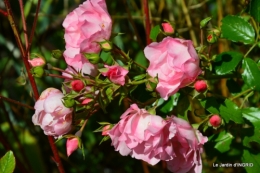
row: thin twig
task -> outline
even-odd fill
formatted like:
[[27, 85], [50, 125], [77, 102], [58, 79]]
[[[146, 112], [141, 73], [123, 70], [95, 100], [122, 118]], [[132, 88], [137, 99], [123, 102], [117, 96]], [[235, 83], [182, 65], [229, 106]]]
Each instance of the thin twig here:
[[[21, 13], [22, 22], [24, 34], [25, 44], [25, 48], [28, 49], [28, 42], [27, 27], [24, 13], [23, 4], [23, 0], [19, 0], [19, 4]], [[29, 57], [29, 51], [28, 53], [28, 59]]]
[[34, 108], [26, 104], [24, 104], [18, 101], [10, 99], [11, 98], [7, 98], [1, 95], [0, 96], [0, 100], [3, 100], [8, 102], [11, 103], [22, 106], [23, 107], [25, 107], [29, 109], [34, 110]]

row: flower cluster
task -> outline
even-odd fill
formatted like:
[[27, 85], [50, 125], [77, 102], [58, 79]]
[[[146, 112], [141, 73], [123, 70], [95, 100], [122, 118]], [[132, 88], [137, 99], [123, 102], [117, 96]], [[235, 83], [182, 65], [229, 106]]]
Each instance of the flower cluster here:
[[[162, 98], [166, 101], [170, 97], [176, 93], [182, 88], [193, 83], [201, 72], [199, 65], [199, 58], [190, 40], [175, 38], [168, 36], [159, 42], [154, 42], [146, 46], [144, 50], [145, 57], [150, 62], [148, 68], [139, 65], [130, 58], [128, 54], [109, 41], [111, 34], [112, 26], [112, 22], [106, 6], [105, 0], [87, 0], [77, 8], [67, 15], [63, 23], [65, 30], [65, 35], [66, 49], [63, 54], [68, 67], [64, 70], [57, 70], [63, 72], [61, 78], [65, 79], [63, 83], [62, 92], [53, 88], [49, 88], [45, 90], [35, 104], [35, 113], [32, 118], [34, 124], [40, 126], [46, 135], [68, 138], [66, 143], [68, 156], [72, 154], [77, 148], [81, 148], [81, 134], [89, 117], [100, 109], [105, 111], [115, 97], [120, 97], [119, 105], [123, 100], [132, 103], [141, 103], [137, 99], [132, 97], [131, 93], [141, 84], [146, 84], [146, 90], [143, 92], [150, 92], [155, 101], [148, 106], [156, 108], [159, 99]], [[111, 138], [112, 144], [121, 155], [130, 155], [134, 158], [143, 160], [152, 165], [156, 164], [160, 161], [166, 161], [169, 170], [176, 173], [183, 172], [194, 172], [199, 173], [202, 169], [201, 157], [200, 156], [203, 150], [203, 144], [208, 140], [199, 131], [195, 129], [187, 122], [172, 115], [164, 119], [157, 115], [153, 115], [144, 109], [140, 109], [136, 104], [132, 104], [122, 115], [120, 121], [114, 126], [106, 123], [101, 129], [104, 138]], [[173, 34], [174, 30], [173, 26], [167, 22], [163, 24], [164, 33]], [[100, 57], [102, 51], [107, 52], [111, 51], [111, 61], [108, 63]], [[45, 61], [38, 59], [30, 60], [32, 66], [41, 66], [45, 65]], [[71, 135], [77, 127], [81, 125], [80, 134]]]
[[130, 155], [134, 158], [143, 160], [152, 165], [157, 164], [161, 159], [167, 162], [168, 169], [174, 172], [188, 172], [192, 170], [197, 170], [194, 172], [201, 172], [202, 165], [200, 155], [202, 152], [202, 147], [205, 142], [207, 142], [207, 137], [202, 136], [198, 131], [192, 128], [188, 122], [174, 116], [167, 117], [166, 121], [158, 115], [152, 115], [144, 109], [139, 109], [135, 103], [121, 116], [121, 119], [108, 133], [112, 140], [112, 144], [115, 148], [115, 150], [120, 152], [122, 156]]

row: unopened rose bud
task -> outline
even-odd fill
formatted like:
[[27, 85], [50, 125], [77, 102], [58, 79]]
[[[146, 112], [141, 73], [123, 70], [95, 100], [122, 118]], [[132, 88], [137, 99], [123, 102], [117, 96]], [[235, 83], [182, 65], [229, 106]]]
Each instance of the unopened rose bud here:
[[217, 34], [211, 33], [209, 33], [207, 37], [207, 41], [210, 43], [214, 43], [217, 42], [218, 38], [216, 35]]
[[163, 23], [161, 24], [164, 32], [167, 34], [173, 34], [174, 32], [174, 27], [168, 22]]
[[103, 127], [102, 134], [103, 136], [107, 136], [109, 131], [111, 127], [111, 125], [107, 125]]
[[93, 53], [85, 53], [83, 54], [86, 59], [90, 61], [89, 62], [93, 64], [97, 64], [99, 62], [100, 58], [99, 54]]
[[85, 105], [91, 102], [92, 100], [93, 102], [93, 99], [88, 98], [84, 99], [81, 103], [83, 105]]
[[28, 61], [31, 65], [32, 67], [43, 66], [46, 64], [45, 59], [42, 57], [38, 57], [36, 58], [31, 59], [33, 60], [28, 60]]
[[103, 50], [107, 52], [111, 50], [112, 50], [113, 46], [112, 48], [112, 43], [108, 41], [102, 41], [104, 42], [99, 42], [100, 46], [102, 49]]
[[210, 125], [214, 128], [218, 128], [222, 123], [222, 118], [218, 115], [217, 114], [212, 116], [211, 116], [209, 120]]
[[155, 77], [156, 78], [150, 77], [146, 83], [145, 82], [146, 86], [146, 90], [150, 91], [154, 91], [158, 83], [158, 79], [159, 78]]
[[73, 98], [67, 97], [63, 97], [63, 102], [64, 106], [68, 108], [72, 108], [75, 104], [75, 100]]
[[45, 72], [43, 68], [44, 67], [38, 66], [34, 67], [31, 69], [32, 76], [33, 75], [35, 77], [40, 78], [45, 75]]
[[195, 82], [194, 87], [197, 92], [201, 93], [207, 90], [207, 85], [206, 81], [202, 80], [199, 80]]
[[63, 56], [63, 52], [62, 51], [57, 49], [58, 50], [52, 50], [52, 53], [51, 54], [53, 58], [57, 59], [61, 59]]
[[68, 158], [74, 151], [78, 149], [78, 143], [79, 145], [78, 138], [68, 138], [66, 144], [66, 149]]
[[73, 90], [77, 92], [80, 92], [85, 86], [86, 85], [82, 82], [84, 81], [79, 80], [75, 80], [71, 82], [72, 91]]

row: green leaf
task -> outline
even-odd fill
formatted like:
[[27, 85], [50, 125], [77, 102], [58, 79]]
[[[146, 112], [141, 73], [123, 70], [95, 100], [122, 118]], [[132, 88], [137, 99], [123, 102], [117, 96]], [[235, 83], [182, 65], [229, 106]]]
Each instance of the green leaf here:
[[15, 165], [15, 158], [12, 151], [8, 151], [0, 160], [0, 172], [3, 173], [12, 173], [14, 171]]
[[249, 173], [255, 173], [259, 171], [260, 169], [260, 156], [259, 152], [256, 152], [250, 149], [247, 150], [245, 149], [242, 156], [242, 163], [249, 164], [245, 166], [246, 172]]
[[256, 108], [252, 107], [250, 108], [246, 108], [242, 110], [242, 114], [244, 118], [248, 120], [252, 125], [255, 128], [251, 131], [254, 133], [249, 135], [251, 136], [246, 136], [244, 140], [246, 146], [249, 142], [255, 141], [253, 142], [258, 142], [260, 145], [260, 136], [259, 138], [260, 130], [260, 108]]
[[217, 56], [214, 64], [215, 66], [216, 73], [219, 75], [222, 75], [227, 74], [235, 70], [236, 67], [243, 58], [243, 54], [242, 54], [238, 52], [231, 51], [229, 52], [225, 52], [218, 55]]
[[160, 25], [158, 25], [154, 26], [151, 30], [150, 35], [151, 40], [152, 38], [152, 41], [156, 41], [158, 34], [161, 32]]
[[222, 37], [232, 41], [235, 42], [242, 42], [245, 44], [250, 44], [254, 43], [255, 39], [255, 33], [254, 29], [251, 24], [250, 24], [242, 18], [238, 16], [227, 15], [227, 16], [223, 18], [221, 28], [222, 33]]
[[230, 150], [230, 146], [234, 137], [229, 133], [225, 133], [227, 132], [223, 131], [218, 134], [213, 135], [209, 140], [217, 143], [215, 144], [214, 148], [216, 149], [220, 152], [222, 153], [226, 152]]
[[249, 10], [249, 14], [258, 22], [260, 22], [260, 1], [258, 0], [252, 0], [250, 1]]
[[242, 63], [242, 67], [244, 70], [242, 74], [242, 77], [244, 81], [249, 87], [258, 91], [260, 91], [260, 71], [256, 63], [252, 59], [248, 58], [244, 58], [243, 62]]
[[205, 99], [204, 98], [201, 102], [201, 105], [208, 111], [213, 114], [219, 114], [227, 123], [231, 120], [235, 122], [235, 123], [242, 124], [244, 123], [241, 110], [237, 107], [237, 105], [232, 102], [233, 101], [227, 99], [225, 100], [215, 100], [217, 99], [213, 97], [209, 97]]

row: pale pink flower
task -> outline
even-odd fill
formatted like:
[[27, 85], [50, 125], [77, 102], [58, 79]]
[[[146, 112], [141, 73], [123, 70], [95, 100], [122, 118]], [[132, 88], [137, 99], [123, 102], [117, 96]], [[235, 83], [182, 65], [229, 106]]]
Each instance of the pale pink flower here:
[[33, 67], [41, 66], [45, 65], [45, 60], [44, 59], [39, 57], [40, 58], [35, 58], [31, 60], [28, 60], [28, 61], [31, 65]]
[[60, 90], [53, 88], [48, 88], [42, 92], [39, 98], [36, 102], [34, 107], [35, 109], [35, 113], [32, 118], [34, 125], [39, 125], [43, 130], [46, 135], [48, 135], [58, 137], [69, 132], [71, 128], [72, 118], [72, 113], [73, 109], [65, 107], [62, 102], [62, 99], [64, 96]]
[[102, 74], [103, 75], [108, 77], [110, 81], [116, 84], [121, 85], [123, 86], [125, 83], [125, 77], [126, 75], [129, 71], [118, 65], [115, 65], [111, 66], [105, 65], [105, 66], [108, 70], [105, 72], [101, 72]]
[[156, 88], [162, 98], [166, 100], [168, 99], [168, 97], [174, 94], [181, 88], [186, 86], [195, 80], [201, 72], [199, 65], [199, 59], [197, 54], [192, 44], [192, 41], [179, 39], [178, 38], [166, 37], [160, 43], [154, 42], [152, 43], [145, 48], [144, 51], [146, 57], [150, 62], [149, 66], [147, 70], [150, 76], [155, 77], [158, 75], [159, 82]]
[[122, 156], [130, 155], [135, 158], [143, 160], [152, 165], [156, 164], [161, 160], [166, 161], [169, 170], [179, 173], [182, 172], [194, 172], [198, 173], [202, 166], [200, 154], [201, 154], [203, 144], [207, 141], [207, 137], [202, 136], [197, 130], [193, 129], [189, 123], [181, 119], [174, 116], [169, 117], [165, 120], [159, 116], [155, 115], [152, 115], [144, 109], [139, 109], [135, 103], [121, 116], [121, 119], [108, 133], [112, 141], [112, 144], [115, 148], [115, 150], [120, 152]]
[[[67, 15], [63, 23], [63, 27], [65, 28], [65, 36], [64, 34], [66, 45], [66, 49], [73, 49], [74, 53], [71, 54], [65, 51], [64, 54], [65, 59], [68, 65], [73, 65], [73, 62], [79, 62], [79, 67], [83, 58], [76, 55], [84, 53], [97, 53], [101, 50], [100, 45], [97, 43], [105, 40], [109, 40], [111, 34], [112, 24], [111, 18], [108, 13], [106, 5], [105, 0], [87, 0], [77, 8]], [[75, 59], [77, 60], [70, 60]]]

